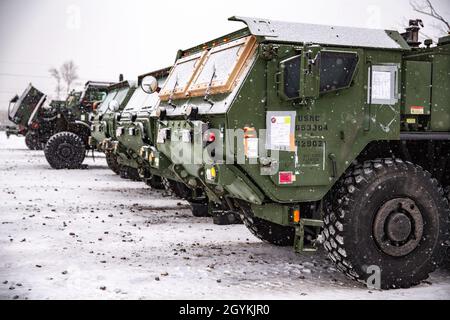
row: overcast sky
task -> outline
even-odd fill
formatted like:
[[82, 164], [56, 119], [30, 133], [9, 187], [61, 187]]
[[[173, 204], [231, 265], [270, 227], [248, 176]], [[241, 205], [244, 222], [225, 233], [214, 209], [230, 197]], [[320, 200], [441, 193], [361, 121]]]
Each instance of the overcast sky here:
[[[135, 79], [138, 75], [168, 66], [173, 63], [177, 50], [189, 47], [244, 27], [241, 23], [226, 21], [229, 16], [239, 15], [309, 23], [377, 28], [402, 30], [408, 18], [423, 18], [426, 25], [431, 26], [430, 20], [412, 11], [408, 0], [322, 0], [307, 1], [293, 0], [231, 0], [219, 1], [209, 0], [159, 1], [137, 0], [118, 1], [106, 0], [0, 0], [0, 109], [6, 109], [10, 98], [16, 93], [20, 94], [30, 82], [49, 95], [53, 94], [55, 85], [48, 72], [49, 67], [59, 67], [64, 61], [73, 60], [79, 67], [79, 85], [87, 80], [117, 80], [120, 73], [124, 74], [126, 79]], [[438, 10], [450, 21], [450, 0], [432, 0]], [[434, 36], [432, 29], [426, 27], [425, 32]]]

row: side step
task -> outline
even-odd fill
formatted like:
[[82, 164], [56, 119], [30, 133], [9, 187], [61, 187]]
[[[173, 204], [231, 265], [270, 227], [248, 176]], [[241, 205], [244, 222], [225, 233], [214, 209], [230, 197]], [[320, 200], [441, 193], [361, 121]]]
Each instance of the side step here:
[[317, 233], [320, 234], [320, 230], [323, 226], [323, 221], [321, 220], [305, 219], [301, 219], [299, 223], [295, 228], [294, 249], [296, 253], [307, 252], [313, 252], [317, 251], [317, 244], [320, 244], [320, 236], [314, 241], [313, 241], [311, 246], [305, 246], [305, 227], [312, 227], [317, 229]]

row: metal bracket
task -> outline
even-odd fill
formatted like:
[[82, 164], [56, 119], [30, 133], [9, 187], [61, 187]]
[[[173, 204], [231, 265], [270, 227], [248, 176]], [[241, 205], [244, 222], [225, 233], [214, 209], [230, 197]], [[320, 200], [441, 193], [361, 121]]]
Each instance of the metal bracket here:
[[305, 219], [301, 219], [299, 224], [295, 228], [294, 249], [296, 253], [307, 252], [314, 252], [318, 249], [316, 245], [319, 241], [315, 240], [312, 245], [313, 246], [305, 247], [305, 228], [306, 226], [313, 227], [319, 229], [323, 228], [323, 221], [321, 220]]

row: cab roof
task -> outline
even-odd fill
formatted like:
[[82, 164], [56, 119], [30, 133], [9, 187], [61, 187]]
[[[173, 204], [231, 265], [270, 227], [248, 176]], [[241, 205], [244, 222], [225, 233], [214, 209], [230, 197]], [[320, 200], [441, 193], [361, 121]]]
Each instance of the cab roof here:
[[136, 86], [136, 82], [134, 81], [126, 80], [121, 82], [120, 82], [112, 84], [113, 85], [108, 86], [107, 90], [110, 91], [117, 89], [124, 88], [124, 87], [128, 87], [130, 88]]
[[246, 24], [251, 34], [262, 38], [267, 41], [271, 41], [287, 43], [311, 43], [323, 45], [333, 45], [340, 46], [384, 49], [401, 50], [412, 50], [398, 31], [362, 28], [320, 25], [315, 24], [295, 23], [256, 18], [235, 16], [228, 19], [231, 21], [238, 21]]
[[85, 87], [91, 87], [106, 88], [110, 86], [115, 84], [115, 82], [96, 81], [88, 81], [87, 83], [86, 81]]

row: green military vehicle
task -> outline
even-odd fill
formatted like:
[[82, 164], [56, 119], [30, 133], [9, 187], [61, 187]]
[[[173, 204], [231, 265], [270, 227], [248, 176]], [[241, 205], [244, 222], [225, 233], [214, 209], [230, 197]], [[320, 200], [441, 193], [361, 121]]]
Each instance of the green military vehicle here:
[[339, 269], [351, 278], [379, 288], [406, 288], [421, 282], [442, 262], [449, 236], [449, 205], [442, 188], [450, 184], [450, 36], [442, 37], [435, 46], [428, 40], [425, 48], [418, 48], [418, 21], [413, 21], [405, 34], [391, 31], [290, 23], [256, 18], [235, 17], [230, 20], [244, 22], [247, 28], [178, 53], [178, 58], [160, 94], [161, 103], [152, 114], [156, 121], [157, 152], [153, 153], [153, 161], [162, 162], [158, 157], [171, 159], [173, 174], [190, 186], [202, 186], [211, 201], [240, 212], [246, 225], [255, 236], [274, 245], [294, 247], [297, 252], [314, 251], [321, 242]]
[[14, 123], [17, 127], [7, 127], [6, 134], [8, 138], [11, 135], [25, 136], [25, 143], [30, 150], [41, 150], [50, 137], [55, 131], [56, 118], [61, 109], [65, 105], [65, 101], [61, 101], [53, 100], [49, 103], [46, 95], [30, 84], [20, 97], [16, 95], [10, 102], [8, 110], [8, 117], [10, 121]]
[[[130, 122], [130, 118], [134, 119], [134, 115], [142, 109], [153, 108], [157, 94], [149, 95], [142, 90], [142, 80], [148, 76], [152, 75], [157, 76], [161, 75], [164, 76], [165, 70], [154, 72], [145, 74], [138, 77], [138, 86], [124, 107], [110, 116], [108, 122], [104, 124], [108, 129], [107, 133], [100, 126], [93, 126], [93, 137], [95, 130], [95, 135], [99, 135], [103, 133], [107, 135], [102, 141], [96, 139], [101, 147], [117, 165], [118, 172], [122, 176], [120, 177], [139, 181], [144, 180], [148, 185], [152, 185], [156, 188], [162, 188], [161, 182], [158, 178], [154, 178], [140, 175], [139, 170], [140, 166], [138, 157], [125, 145], [129, 142], [127, 137], [128, 133], [121, 124]], [[92, 143], [96, 143], [94, 140]]]
[[90, 115], [91, 129], [91, 135], [89, 139], [89, 144], [92, 148], [105, 153], [108, 166], [115, 174], [120, 174], [120, 166], [117, 161], [117, 158], [112, 151], [111, 145], [111, 141], [115, 140], [116, 122], [116, 113], [123, 110], [136, 90], [136, 83], [132, 81], [122, 81], [107, 88], [107, 95], [98, 108]]
[[140, 178], [148, 185], [156, 189], [160, 189], [165, 188], [173, 194], [190, 202], [195, 216], [208, 216], [208, 207], [205, 195], [201, 189], [192, 189], [188, 187], [175, 176], [169, 168], [170, 162], [163, 158], [156, 166], [151, 164], [151, 155], [156, 152], [155, 145], [155, 138], [154, 134], [157, 123], [150, 115], [159, 103], [158, 91], [167, 78], [170, 68], [164, 69], [145, 74], [139, 77], [138, 81], [139, 87], [123, 111], [116, 115], [117, 124], [116, 127], [116, 141], [106, 141], [106, 145], [111, 146], [108, 148], [114, 149], [119, 163], [124, 171], [133, 178]]
[[57, 116], [55, 126], [55, 134], [47, 141], [44, 151], [46, 159], [52, 168], [57, 169], [76, 169], [81, 167], [85, 157], [86, 152], [89, 148], [88, 140], [90, 136], [90, 121], [89, 116], [106, 96], [108, 87], [114, 83], [104, 82], [88, 81], [85, 85], [84, 90], [80, 92], [73, 91], [69, 96]]

